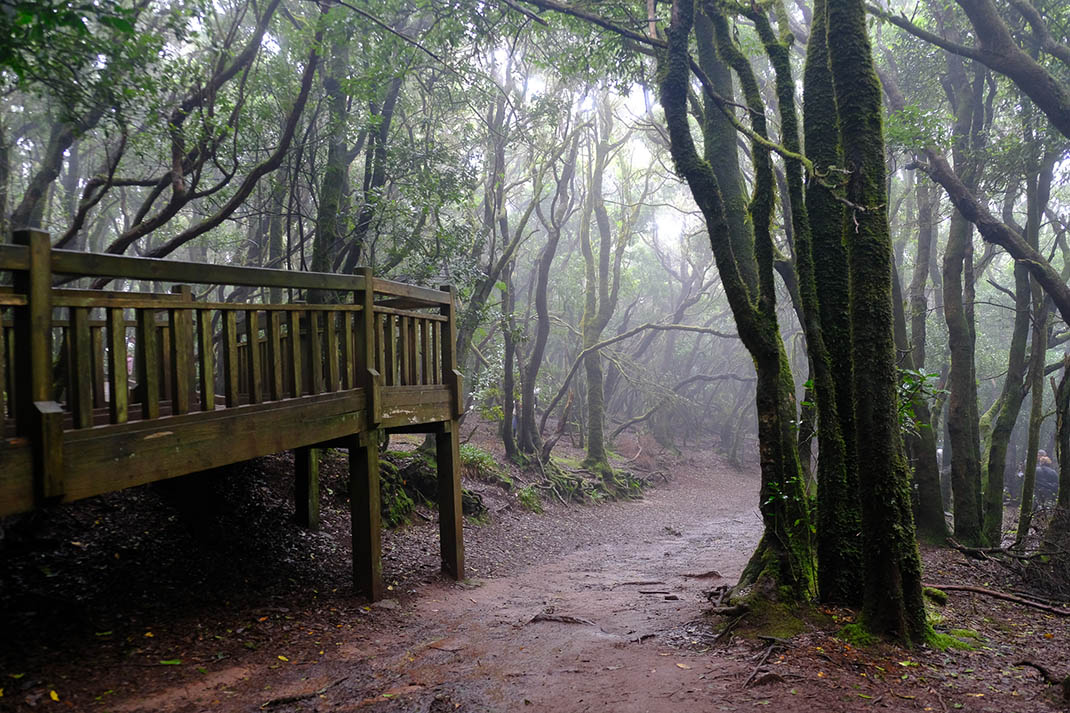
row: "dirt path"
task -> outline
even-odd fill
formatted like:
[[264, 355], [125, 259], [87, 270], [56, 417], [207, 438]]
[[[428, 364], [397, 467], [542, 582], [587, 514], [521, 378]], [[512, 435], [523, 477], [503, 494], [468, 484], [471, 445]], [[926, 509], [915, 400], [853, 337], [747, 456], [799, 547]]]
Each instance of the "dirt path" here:
[[[265, 708], [277, 711], [447, 711], [616, 711], [721, 710], [719, 692], [748, 668], [699, 654], [705, 643], [689, 634], [688, 623], [698, 618], [705, 603], [703, 591], [737, 577], [761, 532], [755, 504], [757, 482], [707, 459], [696, 467], [685, 467], [641, 501], [578, 510], [596, 523], [585, 529], [586, 544], [566, 554], [540, 556], [538, 542], [519, 543], [536, 561], [515, 574], [457, 585], [440, 579], [410, 595], [375, 605], [364, 620], [311, 661], [282, 654], [218, 671], [149, 695], [113, 697], [106, 704], [110, 711], [250, 711]], [[479, 532], [468, 539], [470, 551], [484, 538]], [[716, 570], [723, 576], [690, 577]]]

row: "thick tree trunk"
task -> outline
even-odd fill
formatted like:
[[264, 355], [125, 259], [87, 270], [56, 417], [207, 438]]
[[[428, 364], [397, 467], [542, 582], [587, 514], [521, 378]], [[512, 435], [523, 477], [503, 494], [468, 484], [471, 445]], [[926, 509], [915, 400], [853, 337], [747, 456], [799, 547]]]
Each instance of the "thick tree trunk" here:
[[[862, 597], [862, 581], [855, 575], [862, 567], [860, 512], [858, 501], [857, 460], [855, 448], [853, 394], [849, 315], [847, 259], [843, 244], [843, 211], [841, 205], [826, 187], [813, 180], [807, 191], [805, 205], [809, 219], [812, 260], [800, 263], [800, 274], [805, 266], [814, 289], [807, 308], [813, 312], [815, 303], [822, 345], [825, 374], [822, 381], [826, 393], [817, 396], [826, 406], [820, 418], [819, 435], [826, 430], [826, 422], [831, 432], [830, 444], [820, 443], [819, 464], [825, 462], [826, 444], [834, 462], [818, 470], [817, 541], [819, 592], [824, 601], [859, 603]], [[822, 171], [841, 163], [834, 88], [828, 61], [827, 30], [827, 8], [824, 0], [816, 0], [804, 74], [804, 130], [807, 155]]]
[[921, 565], [916, 543], [908, 487], [909, 477], [902, 453], [896, 395], [898, 376], [896, 368], [891, 297], [891, 247], [887, 217], [883, 207], [887, 204], [880, 86], [874, 71], [862, 0], [828, 0], [828, 42], [844, 160], [850, 173], [845, 197], [859, 207], [844, 225], [849, 267], [856, 438], [867, 443], [868, 464], [859, 470], [859, 490], [863, 517], [864, 587], [862, 622], [869, 630], [910, 643], [920, 643], [928, 634], [921, 588]]
[[[719, 185], [719, 179], [709, 161], [698, 155], [688, 122], [687, 99], [690, 74], [688, 48], [694, 15], [693, 0], [675, 0], [668, 35], [668, 51], [661, 59], [660, 93], [670, 140], [670, 149], [676, 169], [686, 181], [705, 221], [719, 274], [742, 341], [754, 360], [757, 379], [756, 399], [762, 479], [761, 504], [765, 533], [739, 584], [756, 584], [755, 595], [799, 600], [814, 595], [815, 575], [808, 512], [798, 460], [793, 427], [795, 416], [794, 387], [777, 326], [773, 272], [773, 249], [769, 229], [773, 198], [773, 179], [766, 150], [757, 144], [753, 148], [756, 184], [749, 211], [754, 228], [753, 253], [736, 252]], [[723, 16], [711, 16], [722, 56], [736, 71], [745, 91], [755, 132], [765, 134], [765, 123], [761, 99], [746, 60], [731, 44], [731, 35]], [[720, 144], [706, 140], [706, 154], [723, 150]], [[756, 274], [758, 283], [752, 292], [743, 275]], [[738, 166], [728, 168], [732, 180], [738, 180]]]

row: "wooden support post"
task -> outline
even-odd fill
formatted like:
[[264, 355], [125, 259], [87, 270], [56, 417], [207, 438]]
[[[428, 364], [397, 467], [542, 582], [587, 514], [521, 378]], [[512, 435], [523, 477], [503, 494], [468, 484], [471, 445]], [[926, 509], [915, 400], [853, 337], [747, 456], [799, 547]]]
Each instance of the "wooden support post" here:
[[[169, 309], [171, 340], [171, 395], [172, 415], [184, 414], [190, 411], [194, 387], [193, 344], [193, 322], [191, 308]], [[183, 301], [192, 302], [192, 291], [190, 285], [175, 285], [172, 289], [172, 293], [182, 296]]]
[[379, 430], [371, 430], [352, 436], [349, 448], [349, 486], [351, 510], [352, 556], [354, 587], [372, 601], [380, 599], [384, 593], [381, 572], [380, 513], [378, 446]]
[[294, 449], [295, 473], [295, 516], [299, 525], [313, 531], [318, 530], [320, 523], [319, 480], [319, 450], [308, 446]]
[[281, 400], [283, 396], [283, 366], [281, 336], [281, 313], [276, 310], [268, 310], [265, 315], [267, 320], [267, 355], [269, 382], [269, 399], [274, 400]]
[[437, 463], [440, 546], [442, 568], [458, 580], [464, 579], [463, 521], [458, 429], [456, 420], [446, 423], [446, 428], [435, 434]]
[[291, 395], [295, 398], [303, 395], [302, 370], [302, 363], [301, 315], [300, 311], [289, 311], [287, 324], [290, 343], [291, 358], [290, 363], [291, 369], [289, 382], [291, 390]]
[[240, 405], [240, 369], [238, 351], [237, 316], [234, 310], [225, 310], [222, 315], [223, 321], [223, 350], [224, 391], [227, 408], [232, 408]]
[[6, 437], [4, 422], [7, 415], [7, 404], [10, 403], [10, 395], [5, 396], [8, 390], [8, 373], [7, 360], [6, 331], [3, 322], [3, 310], [0, 308], [0, 438]]
[[108, 308], [107, 313], [107, 328], [109, 335], [109, 407], [110, 423], [119, 424], [128, 422], [128, 404], [129, 400], [128, 383], [129, 377], [127, 359], [126, 325], [122, 308]]
[[339, 390], [339, 351], [337, 325], [337, 314], [333, 311], [325, 311], [323, 315], [326, 348], [327, 352], [327, 391], [332, 392]]
[[[374, 310], [373, 274], [370, 267], [359, 268], [359, 273], [363, 280], [364, 288], [358, 298], [361, 304], [360, 321], [357, 327], [355, 338], [357, 385], [365, 389], [367, 408], [367, 427], [372, 428], [381, 421], [381, 391], [382, 381], [381, 370], [377, 370], [377, 353], [381, 357], [382, 335]], [[378, 332], [380, 339], [375, 338]]]
[[70, 309], [71, 316], [72, 370], [75, 382], [71, 385], [72, 409], [75, 428], [86, 428], [93, 425], [93, 367], [88, 308], [80, 307]]
[[211, 312], [207, 309], [197, 310], [197, 334], [200, 396], [201, 411], [215, 411], [215, 367], [214, 344]]
[[308, 313], [308, 333], [309, 355], [308, 364], [310, 393], [315, 394], [324, 393], [324, 378], [323, 361], [322, 338], [319, 325], [321, 310], [310, 309]]
[[452, 415], [454, 419], [459, 418], [463, 411], [463, 377], [457, 367], [455, 350], [457, 338], [455, 310], [456, 298], [456, 289], [451, 286], [443, 286], [441, 290], [449, 293], [450, 297], [448, 304], [442, 306], [441, 314], [447, 317], [447, 321], [443, 328], [441, 348], [443, 382], [451, 389]]
[[12, 366], [15, 378], [16, 433], [33, 438], [37, 418], [34, 403], [52, 400], [52, 356], [51, 301], [52, 281], [49, 234], [39, 230], [18, 230], [13, 233], [12, 239], [15, 244], [29, 246], [29, 270], [13, 272], [14, 293], [27, 296], [27, 306], [14, 308], [14, 325], [15, 360]]
[[[141, 414], [142, 419], [154, 419], [160, 417], [159, 349], [154, 309], [138, 309], [136, 318], [137, 324], [137, 375], [142, 409]], [[80, 362], [77, 368], [82, 369]]]
[[254, 404], [263, 402], [263, 383], [261, 369], [259, 330], [259, 311], [252, 309], [245, 312], [246, 317], [245, 324], [247, 340], [248, 387], [249, 403]]
[[13, 243], [28, 246], [29, 270], [15, 272], [13, 282], [14, 291], [27, 297], [27, 306], [15, 310], [13, 336], [16, 347], [13, 363], [17, 434], [30, 438], [33, 454], [34, 497], [39, 505], [63, 494], [63, 410], [52, 398], [52, 294], [51, 247], [48, 233], [37, 230], [20, 230], [13, 233]]

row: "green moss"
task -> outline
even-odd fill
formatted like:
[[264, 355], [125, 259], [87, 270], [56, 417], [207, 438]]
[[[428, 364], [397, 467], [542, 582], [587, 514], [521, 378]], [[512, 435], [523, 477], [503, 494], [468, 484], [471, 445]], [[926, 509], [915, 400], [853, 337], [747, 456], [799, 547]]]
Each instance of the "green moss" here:
[[923, 587], [923, 595], [930, 601], [940, 606], [946, 605], [949, 596], [943, 591], [939, 589], [931, 587]]
[[976, 631], [969, 629], [951, 629], [949, 632], [951, 635], [961, 639], [973, 639], [979, 642], [983, 642], [984, 640], [982, 636]]
[[879, 643], [880, 639], [867, 630], [861, 623], [852, 623], [844, 626], [837, 634], [837, 638], [842, 640], [855, 646], [870, 646]]
[[801, 607], [773, 600], [758, 594], [754, 593], [743, 601], [749, 610], [745, 618], [735, 630], [739, 635], [753, 637], [774, 637], [780, 639], [789, 639], [807, 630], [808, 626], [804, 617], [811, 612], [810, 607]]
[[951, 635], [930, 631], [925, 638], [925, 643], [937, 650], [942, 651], [946, 651], [950, 649], [972, 651], [980, 647]]
[[521, 506], [525, 509], [535, 513], [542, 513], [543, 511], [540, 495], [535, 485], [530, 485], [519, 489], [516, 494]]

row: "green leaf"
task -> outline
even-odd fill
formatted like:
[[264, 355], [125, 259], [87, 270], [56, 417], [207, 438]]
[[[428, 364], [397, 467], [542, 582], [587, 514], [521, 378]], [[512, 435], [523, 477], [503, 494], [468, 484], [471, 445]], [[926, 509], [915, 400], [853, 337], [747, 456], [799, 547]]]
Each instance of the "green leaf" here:
[[134, 34], [134, 26], [126, 19], [116, 16], [110, 16], [106, 15], [99, 18], [100, 23], [111, 28], [127, 34]]
[[161, 665], [182, 665], [182, 659], [169, 659], [167, 660], [160, 660], [158, 663]]

